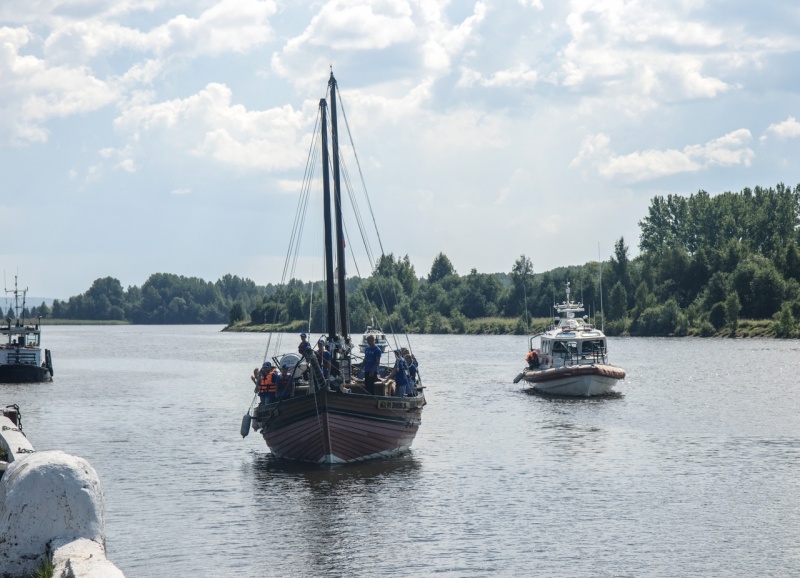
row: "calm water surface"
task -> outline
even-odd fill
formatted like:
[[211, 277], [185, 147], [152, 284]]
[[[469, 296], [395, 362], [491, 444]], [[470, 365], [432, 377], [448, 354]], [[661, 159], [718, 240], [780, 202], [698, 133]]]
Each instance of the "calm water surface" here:
[[239, 436], [240, 420], [253, 396], [249, 375], [264, 354], [265, 336], [219, 333], [220, 326], [121, 327], [45, 327], [44, 342], [52, 350], [56, 374], [54, 383], [3, 387], [0, 402], [20, 404], [27, 436], [38, 450], [59, 449], [88, 459], [99, 474], [105, 496], [108, 556], [128, 577], [311, 576], [800, 576], [800, 400], [800, 343], [793, 341], [611, 338], [612, 361], [629, 371], [614, 397], [584, 400], [552, 399], [526, 393], [511, 381], [523, 366], [526, 338], [505, 336], [413, 336], [429, 401], [412, 451], [400, 458], [369, 464], [327, 468], [287, 464], [272, 459], [260, 435]]

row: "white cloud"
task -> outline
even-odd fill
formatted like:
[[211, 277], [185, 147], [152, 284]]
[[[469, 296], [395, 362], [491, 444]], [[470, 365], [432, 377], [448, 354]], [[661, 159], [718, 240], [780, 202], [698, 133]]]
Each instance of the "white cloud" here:
[[169, 37], [171, 49], [178, 49], [193, 55], [200, 54], [218, 54], [226, 52], [234, 52], [243, 53], [270, 40], [273, 34], [269, 19], [277, 10], [275, 2], [268, 0], [222, 0], [195, 19], [182, 15], [173, 19], [165, 25], [153, 32], [156, 37], [165, 34]]
[[290, 40], [285, 47], [285, 52], [296, 52], [306, 47], [324, 47], [335, 50], [367, 50], [384, 49], [394, 44], [410, 42], [415, 37], [416, 27], [412, 19], [412, 10], [409, 2], [402, 0], [331, 0], [325, 4], [313, 18], [302, 34]]
[[137, 144], [130, 154], [152, 154], [151, 146], [163, 146], [174, 154], [186, 153], [198, 157], [212, 159], [223, 165], [252, 169], [278, 170], [301, 165], [305, 160], [308, 125], [314, 121], [311, 112], [297, 111], [288, 105], [263, 111], [249, 111], [244, 106], [233, 104], [231, 90], [223, 84], [211, 83], [198, 93], [186, 98], [154, 103], [140, 102], [133, 104], [115, 120], [115, 128]]
[[448, 73], [451, 67], [452, 58], [463, 51], [478, 26], [486, 18], [487, 8], [483, 2], [476, 2], [472, 14], [459, 24], [452, 26], [444, 22], [441, 10], [434, 10], [431, 5], [423, 3], [422, 14], [426, 24], [423, 33], [426, 39], [422, 46], [422, 52], [424, 65], [427, 70]]
[[680, 150], [672, 149], [639, 151], [625, 155], [616, 155], [611, 150], [609, 136], [602, 134], [594, 135], [584, 139], [577, 155], [569, 165], [574, 168], [588, 162], [595, 170], [598, 175], [606, 179], [619, 179], [625, 182], [638, 182], [681, 173], [694, 172], [713, 166], [749, 166], [756, 154], [747, 145], [751, 138], [751, 132], [746, 129], [739, 129], [702, 145], [689, 145]]
[[113, 21], [107, 21], [104, 14], [93, 18], [67, 21], [54, 28], [43, 44], [48, 59], [59, 62], [85, 63], [101, 55], [105, 55], [124, 49], [135, 53], [154, 54], [164, 57], [177, 54], [194, 57], [204, 54], [218, 54], [228, 52], [242, 53], [268, 42], [274, 35], [268, 19], [278, 10], [273, 0], [220, 0], [195, 18], [184, 14], [176, 15], [166, 22], [145, 32]]
[[4, 118], [0, 123], [9, 124], [10, 139], [16, 143], [45, 142], [48, 138], [48, 130], [42, 125], [49, 120], [100, 109], [115, 101], [120, 94], [113, 86], [97, 78], [86, 67], [49, 66], [46, 61], [32, 55], [19, 54], [32, 39], [32, 35], [26, 28], [14, 29], [5, 27], [0, 29], [0, 70], [4, 71], [0, 76], [0, 109]]
[[795, 118], [790, 116], [783, 122], [770, 124], [766, 131], [766, 132], [775, 136], [780, 139], [790, 139], [800, 136], [800, 123]]
[[272, 70], [281, 77], [289, 79], [296, 86], [306, 90], [318, 83], [319, 71], [326, 69], [328, 64], [354, 62], [353, 66], [360, 67], [365, 54], [373, 63], [378, 53], [386, 56], [381, 62], [382, 77], [386, 77], [387, 71], [395, 69], [405, 80], [405, 84], [418, 84], [422, 78], [441, 78], [449, 73], [456, 58], [476, 35], [476, 30], [487, 14], [485, 2], [474, 3], [472, 14], [455, 24], [448, 22], [444, 12], [447, 2], [392, 0], [375, 1], [367, 0], [331, 0], [322, 7], [302, 33], [290, 39], [279, 52], [273, 54], [271, 62]]
[[623, 94], [627, 102], [626, 111], [634, 114], [651, 109], [660, 101], [675, 101], [713, 98], [730, 89], [731, 85], [712, 71], [734, 70], [748, 63], [747, 55], [751, 49], [745, 37], [728, 35], [722, 28], [702, 21], [693, 4], [657, 4], [649, 2], [592, 2], [588, 0], [576, 0], [566, 21], [572, 38], [560, 53], [560, 64], [556, 73], [548, 76], [550, 81], [571, 89], [605, 94], [610, 97]]
[[[274, 0], [219, 0], [194, 18], [181, 14], [145, 32], [107, 19], [135, 11], [152, 10], [161, 4], [153, 2], [97, 3], [75, 2], [68, 3], [40, 2], [36, 7], [41, 18], [36, 22], [38, 31], [45, 23], [45, 37], [41, 41], [26, 27], [0, 29], [0, 111], [8, 139], [19, 144], [48, 141], [47, 121], [54, 118], [62, 118], [95, 111], [122, 100], [128, 90], [153, 83], [164, 70], [166, 61], [178, 55], [195, 57], [204, 54], [216, 55], [225, 52], [243, 53], [270, 40], [273, 34], [268, 20], [277, 10]], [[106, 59], [119, 50], [126, 50], [133, 59], [127, 71], [96, 73], [92, 65], [96, 58]], [[13, 20], [25, 19], [20, 2], [3, 7], [2, 12]], [[128, 162], [119, 166], [127, 171], [133, 169]], [[146, 54], [154, 54], [154, 58], [141, 58]]]
[[512, 68], [498, 71], [494, 73], [488, 78], [484, 78], [480, 72], [464, 67], [461, 68], [459, 79], [456, 86], [460, 88], [468, 88], [477, 85], [488, 88], [505, 87], [530, 87], [536, 84], [538, 80], [538, 73], [530, 69], [528, 65], [521, 63]]

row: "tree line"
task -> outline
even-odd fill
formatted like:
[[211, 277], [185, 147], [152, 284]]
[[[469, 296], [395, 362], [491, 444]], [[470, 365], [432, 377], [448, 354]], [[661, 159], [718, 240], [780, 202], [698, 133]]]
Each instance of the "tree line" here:
[[[509, 273], [479, 273], [474, 269], [460, 276], [447, 256], [439, 253], [426, 276], [418, 276], [408, 257], [381, 256], [371, 277], [347, 279], [350, 332], [361, 332], [373, 322], [390, 331], [428, 333], [526, 333], [552, 318], [554, 303], [564, 299], [566, 281], [570, 282], [573, 299], [583, 301], [588, 313], [611, 334], [651, 335], [736, 334], [742, 319], [769, 320], [774, 334], [787, 337], [796, 336], [800, 307], [800, 185], [793, 188], [780, 184], [773, 188], [758, 187], [713, 195], [701, 190], [697, 194], [657, 196], [651, 199], [647, 214], [640, 222], [639, 254], [632, 259], [624, 238], [619, 238], [608, 260], [536, 273], [531, 259], [523, 253], [512, 265]], [[257, 286], [253, 281], [228, 274], [214, 283], [160, 272], [151, 276], [142, 286], [124, 289], [115, 278], [97, 279], [86, 293], [32, 309], [31, 316], [93, 320], [119, 320], [134, 323], [223, 323], [239, 327], [306, 328], [321, 332], [326, 318], [324, 284], [293, 279], [285, 286]]]

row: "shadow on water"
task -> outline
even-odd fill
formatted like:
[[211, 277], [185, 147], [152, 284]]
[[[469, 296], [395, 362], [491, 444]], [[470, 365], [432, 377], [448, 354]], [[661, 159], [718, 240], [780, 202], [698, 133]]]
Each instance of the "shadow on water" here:
[[544, 392], [531, 388], [526, 388], [519, 391], [524, 395], [540, 399], [543, 401], [559, 403], [576, 403], [580, 404], [603, 403], [613, 400], [621, 399], [625, 397], [622, 392], [612, 391], [604, 394], [589, 396], [580, 396], [582, 397], [557, 395]]
[[393, 479], [411, 477], [419, 473], [420, 465], [410, 453], [399, 456], [356, 464], [312, 464], [280, 459], [266, 452], [255, 456], [250, 468], [256, 492], [261, 489], [268, 490], [277, 482], [290, 481], [294, 483], [302, 482], [311, 490], [322, 488], [328, 491], [342, 484], [357, 485], [389, 482]]

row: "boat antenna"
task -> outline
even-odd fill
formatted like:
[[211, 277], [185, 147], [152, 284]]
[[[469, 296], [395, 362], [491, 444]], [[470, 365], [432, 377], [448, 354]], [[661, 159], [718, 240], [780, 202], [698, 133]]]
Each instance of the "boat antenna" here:
[[602, 278], [603, 266], [603, 262], [600, 255], [600, 244], [598, 241], [598, 250], [599, 266], [600, 264], [599, 271], [600, 293], [601, 324], [601, 331], [604, 332], [604, 319], [605, 319], [603, 307], [603, 298], [602, 300], [603, 293]]
[[526, 334], [530, 333], [529, 314], [527, 302], [526, 281], [526, 274], [527, 272], [525, 266], [523, 269], [523, 290], [524, 298], [525, 314], [526, 330]]
[[[14, 313], [18, 327], [19, 326], [20, 316], [20, 310], [24, 316], [25, 299], [28, 288], [22, 289], [21, 292], [18, 288], [18, 275], [15, 276], [14, 290], [9, 290], [5, 285], [5, 272], [4, 274], [4, 283], [5, 293], [7, 294], [13, 293], [14, 297]], [[22, 292], [22, 308], [19, 304], [19, 293]], [[23, 326], [25, 321], [23, 316], [22, 320]]]

